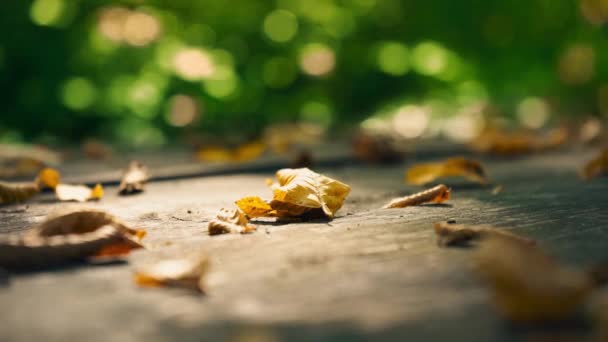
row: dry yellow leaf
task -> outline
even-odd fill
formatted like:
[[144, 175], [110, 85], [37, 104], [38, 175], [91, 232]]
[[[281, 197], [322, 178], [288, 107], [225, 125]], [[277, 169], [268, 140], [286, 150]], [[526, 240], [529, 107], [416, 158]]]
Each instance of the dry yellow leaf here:
[[251, 142], [241, 145], [233, 149], [229, 149], [217, 146], [213, 146], [202, 148], [196, 153], [196, 158], [201, 161], [214, 162], [244, 162], [254, 160], [260, 157], [264, 152], [266, 148], [265, 144], [258, 141]]
[[103, 187], [99, 183], [92, 189], [84, 185], [76, 185], [60, 184], [56, 186], [55, 191], [57, 198], [62, 201], [73, 201], [84, 202], [90, 200], [97, 200], [102, 198], [104, 194]]
[[539, 322], [559, 320], [572, 316], [581, 306], [595, 285], [592, 279], [587, 273], [560, 265], [537, 247], [514, 239], [493, 236], [483, 240], [474, 256], [475, 271], [492, 292], [495, 306], [499, 313], [509, 320], [517, 322]]
[[537, 242], [533, 240], [520, 235], [514, 234], [504, 229], [482, 226], [472, 226], [447, 222], [438, 222], [434, 224], [434, 229], [437, 236], [438, 245], [443, 247], [454, 246], [467, 246], [474, 242], [490, 237], [495, 237], [518, 240], [523, 243], [533, 245]]
[[446, 185], [440, 184], [430, 189], [416, 193], [416, 194], [394, 199], [384, 206], [383, 208], [402, 208], [410, 206], [414, 206], [429, 202], [437, 203], [441, 203], [448, 200], [451, 196], [451, 191]]
[[276, 172], [278, 183], [266, 182], [272, 188], [274, 196], [271, 201], [267, 202], [258, 197], [246, 197], [236, 202], [241, 210], [250, 217], [299, 217], [305, 215], [312, 217], [325, 217], [333, 218], [335, 214], [342, 206], [345, 199], [350, 191], [350, 187], [344, 183], [316, 173], [306, 168], [298, 169], [282, 169]]
[[538, 132], [526, 131], [506, 132], [495, 129], [489, 129], [483, 132], [472, 142], [472, 148], [481, 152], [502, 155], [516, 155], [547, 150], [559, 147], [567, 141], [568, 133], [565, 128], [557, 128], [545, 134], [541, 134]]
[[273, 202], [279, 202], [310, 209], [321, 208], [327, 217], [333, 218], [335, 214], [342, 206], [344, 201], [350, 192], [350, 187], [344, 183], [314, 172], [307, 168], [299, 169], [282, 169], [276, 172], [276, 177], [279, 183], [272, 185], [274, 195]]
[[41, 170], [35, 181], [26, 183], [18, 183], [0, 182], [0, 204], [6, 204], [25, 201], [29, 199], [37, 194], [46, 187], [53, 188], [56, 186], [59, 181], [59, 174], [55, 169], [46, 168]]
[[240, 233], [242, 234], [254, 232], [257, 228], [253, 225], [249, 224], [249, 219], [245, 215], [245, 214], [238, 209], [233, 210], [221, 209], [216, 218], [210, 221], [208, 225], [208, 231], [210, 235], [215, 235], [231, 233]]
[[0, 266], [12, 269], [40, 268], [57, 265], [67, 262], [101, 257], [105, 258], [122, 256], [134, 249], [141, 248], [140, 240], [146, 231], [131, 229], [112, 216], [104, 212], [92, 210], [83, 210], [64, 214], [52, 216], [22, 236], [10, 236], [0, 241]]
[[273, 208], [269, 204], [259, 197], [255, 196], [251, 196], [249, 197], [245, 197], [235, 202], [239, 209], [249, 217], [252, 218], [268, 216], [274, 216], [275, 213]]
[[406, 175], [406, 182], [415, 185], [424, 185], [432, 182], [440, 178], [447, 177], [454, 177], [459, 176], [484, 185], [488, 182], [485, 170], [480, 162], [462, 157], [454, 157], [441, 162], [437, 162], [416, 164], [407, 170]]
[[603, 176], [608, 175], [608, 149], [604, 149], [594, 158], [585, 164], [585, 165], [580, 172], [580, 176], [584, 179], [588, 180], [599, 177]]
[[209, 260], [207, 256], [203, 254], [187, 257], [189, 258], [164, 260], [154, 264], [149, 265], [140, 269], [135, 272], [135, 281], [137, 285], [144, 287], [178, 287], [190, 289], [199, 292], [204, 292], [204, 288], [203, 279], [209, 268]]
[[144, 187], [149, 178], [148, 170], [143, 164], [137, 161], [131, 161], [121, 180], [119, 187], [119, 195], [127, 195], [139, 193], [144, 191]]

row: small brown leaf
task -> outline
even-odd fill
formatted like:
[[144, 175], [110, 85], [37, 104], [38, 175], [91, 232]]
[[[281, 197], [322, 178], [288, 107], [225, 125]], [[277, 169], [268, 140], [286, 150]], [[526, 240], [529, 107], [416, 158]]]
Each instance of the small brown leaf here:
[[411, 195], [399, 198], [394, 199], [383, 207], [384, 209], [389, 208], [402, 208], [410, 206], [414, 206], [429, 202], [437, 203], [441, 203], [448, 200], [451, 196], [451, 190], [446, 186], [441, 184], [429, 189], [425, 190]]
[[581, 177], [586, 180], [590, 180], [599, 177], [608, 175], [608, 149], [604, 149], [594, 158], [585, 164], [585, 165], [580, 172]]
[[587, 273], [560, 265], [547, 255], [538, 247], [524, 243], [516, 239], [493, 236], [483, 240], [474, 256], [475, 270], [483, 282], [493, 293], [494, 305], [500, 314], [509, 320], [517, 322], [539, 322], [560, 320], [571, 317], [580, 307], [596, 284]]
[[465, 246], [469, 245], [473, 242], [490, 237], [498, 237], [517, 240], [523, 243], [532, 245], [536, 244], [534, 240], [518, 235], [512, 233], [506, 230], [492, 227], [478, 226], [471, 226], [446, 222], [438, 222], [434, 224], [434, 229], [437, 236], [438, 245], [442, 247], [455, 246]]
[[474, 160], [470, 160], [463, 157], [454, 157], [441, 162], [425, 163], [415, 165], [407, 170], [406, 175], [406, 181], [408, 184], [419, 185], [424, 185], [432, 182], [439, 178], [460, 176], [477, 183], [486, 184], [488, 181], [486, 177], [486, 173], [480, 162]]
[[244, 213], [237, 209], [231, 210], [221, 209], [217, 216], [217, 218], [210, 221], [208, 225], [208, 231], [210, 235], [215, 235], [231, 233], [240, 233], [242, 234], [254, 232], [257, 228], [250, 224]]
[[203, 282], [204, 276], [207, 272], [209, 267], [209, 260], [207, 256], [201, 254], [189, 258], [164, 260], [140, 269], [135, 272], [135, 280], [136, 284], [142, 287], [178, 287], [190, 289], [199, 292], [204, 292], [204, 286]]
[[129, 165], [122, 178], [121, 182], [119, 186], [119, 195], [127, 195], [139, 193], [144, 191], [144, 187], [149, 178], [148, 170], [144, 165], [137, 161], [131, 161]]
[[134, 249], [142, 247], [138, 240], [144, 235], [140, 231], [129, 228], [112, 216], [103, 212], [91, 210], [84, 210], [50, 217], [23, 236], [10, 236], [0, 242], [0, 266], [12, 269], [40, 268], [58, 265], [67, 262], [101, 257], [106, 258], [123, 256]]
[[85, 202], [89, 200], [97, 200], [102, 198], [104, 194], [103, 188], [99, 183], [92, 189], [84, 185], [76, 185], [60, 184], [55, 188], [55, 192], [58, 199], [62, 201], [72, 201]]

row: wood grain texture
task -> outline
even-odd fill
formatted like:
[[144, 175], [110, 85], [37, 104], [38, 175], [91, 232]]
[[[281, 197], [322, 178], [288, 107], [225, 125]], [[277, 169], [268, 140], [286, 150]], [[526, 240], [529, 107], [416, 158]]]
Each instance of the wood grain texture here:
[[[469, 272], [468, 250], [438, 248], [432, 223], [452, 219], [468, 224], [489, 224], [525, 234], [565, 262], [584, 265], [608, 261], [607, 239], [608, 235], [608, 178], [586, 183], [577, 178], [577, 169], [594, 151], [581, 150], [506, 160], [484, 159], [491, 182], [505, 186], [500, 194], [492, 196], [492, 186], [484, 187], [460, 181], [446, 183], [453, 191], [449, 205], [428, 205], [398, 209], [377, 209], [392, 198], [421, 190], [402, 183], [404, 169], [423, 158], [392, 166], [348, 166], [315, 170], [351, 185], [352, 192], [334, 220], [284, 224], [258, 222], [258, 230], [255, 234], [208, 236], [207, 225], [221, 207], [230, 207], [241, 197], [269, 193], [264, 181], [274, 173], [228, 175], [150, 183], [144, 193], [134, 197], [118, 197], [114, 188], [109, 188], [103, 201], [82, 206], [107, 210], [136, 228], [148, 228], [147, 244], [150, 250], [134, 252], [129, 262], [136, 266], [159, 258], [204, 250], [211, 256], [211, 268], [207, 282], [208, 296], [200, 298], [178, 290], [142, 290], [133, 285], [131, 265], [68, 268], [39, 273], [15, 275], [0, 290], [0, 341], [43, 339], [49, 341], [83, 340], [104, 341], [112, 340], [187, 341], [258, 338], [265, 341], [282, 340], [405, 340], [498, 341], [525, 337], [523, 332], [502, 323], [488, 305], [487, 294]], [[51, 194], [42, 194], [23, 212], [1, 212], [0, 234], [17, 232], [43, 219], [46, 214], [65, 205], [54, 202]]]

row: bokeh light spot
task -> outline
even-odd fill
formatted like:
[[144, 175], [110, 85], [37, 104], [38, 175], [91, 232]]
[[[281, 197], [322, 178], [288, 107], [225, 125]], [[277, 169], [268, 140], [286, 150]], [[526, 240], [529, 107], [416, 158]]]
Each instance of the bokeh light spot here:
[[550, 114], [550, 110], [549, 106], [545, 100], [539, 98], [533, 97], [529, 97], [524, 99], [518, 104], [517, 109], [517, 116], [518, 120], [522, 126], [533, 129], [538, 129], [544, 126], [548, 119]]
[[158, 38], [161, 32], [161, 27], [159, 21], [153, 16], [149, 14], [137, 11], [135, 11], [128, 15], [124, 24], [124, 38], [127, 43], [134, 46], [143, 46], [147, 45]]
[[238, 88], [239, 81], [238, 77], [231, 68], [221, 67], [217, 71], [214, 75], [214, 77], [203, 81], [203, 87], [206, 93], [213, 97], [220, 99], [227, 98], [235, 94]]
[[313, 43], [306, 46], [302, 51], [300, 57], [300, 66], [303, 72], [312, 76], [323, 76], [329, 73], [334, 69], [336, 61], [335, 60], [335, 55], [332, 49], [331, 49], [325, 45], [318, 43]]
[[185, 95], [175, 95], [170, 100], [166, 118], [169, 124], [176, 127], [183, 127], [192, 124], [200, 115], [200, 107], [197, 101], [193, 97]]
[[318, 101], [308, 101], [302, 106], [301, 110], [300, 119], [303, 121], [312, 123], [320, 125], [324, 127], [328, 127], [332, 123], [333, 119], [333, 115], [331, 107], [327, 103]]
[[563, 83], [571, 85], [578, 85], [587, 83], [593, 78], [595, 70], [595, 53], [592, 46], [583, 43], [570, 46], [564, 51], [560, 57], [558, 67], [559, 76]]
[[63, 85], [61, 92], [62, 101], [67, 108], [78, 111], [89, 108], [95, 101], [97, 93], [95, 86], [88, 79], [80, 77], [75, 77], [67, 80]]
[[410, 67], [409, 62], [409, 56], [407, 47], [403, 44], [396, 42], [385, 42], [387, 43], [382, 43], [378, 49], [377, 56], [377, 63], [380, 70], [388, 74], [398, 76], [404, 75], [408, 72]]
[[421, 136], [425, 131], [429, 122], [429, 110], [424, 107], [413, 105], [405, 105], [407, 106], [399, 107], [393, 117], [393, 124], [395, 132], [404, 138], [415, 138]]
[[278, 9], [268, 14], [264, 20], [263, 25], [263, 30], [267, 37], [273, 41], [281, 43], [287, 42], [293, 39], [297, 33], [298, 29], [298, 24], [297, 17], [292, 13], [286, 10]]
[[32, 4], [30, 8], [30, 15], [31, 19], [35, 24], [43, 26], [52, 26], [59, 22], [66, 7], [64, 0], [35, 0]]
[[424, 42], [419, 44], [413, 49], [412, 56], [414, 69], [419, 73], [424, 75], [435, 76], [440, 74], [445, 71], [445, 70], [448, 65], [448, 53], [440, 44], [433, 42]]
[[211, 77], [214, 73], [216, 68], [210, 55], [204, 50], [196, 48], [184, 48], [176, 53], [173, 60], [174, 68], [177, 75], [184, 79], [192, 81]]

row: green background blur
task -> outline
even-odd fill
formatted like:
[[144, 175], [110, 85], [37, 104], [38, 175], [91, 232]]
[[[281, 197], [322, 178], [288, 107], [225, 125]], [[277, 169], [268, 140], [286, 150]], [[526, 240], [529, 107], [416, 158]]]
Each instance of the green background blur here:
[[1, 141], [67, 142], [96, 137], [127, 145], [163, 145], [193, 134], [254, 136], [270, 123], [299, 121], [312, 122], [335, 129], [376, 116], [390, 115], [392, 109], [407, 104], [422, 104], [435, 119], [458, 115], [465, 107], [481, 103], [491, 104], [501, 116], [516, 121], [540, 108], [551, 116], [532, 125], [540, 126], [560, 117], [602, 116], [608, 114], [608, 41], [604, 24], [608, 15], [608, 2], [603, 0], [515, 0], [511, 1], [485, 0], [276, 0], [172, 0], [162, 1], [40, 0], [30, 1], [4, 0], [0, 2], [0, 92], [2, 100], [0, 131]]

